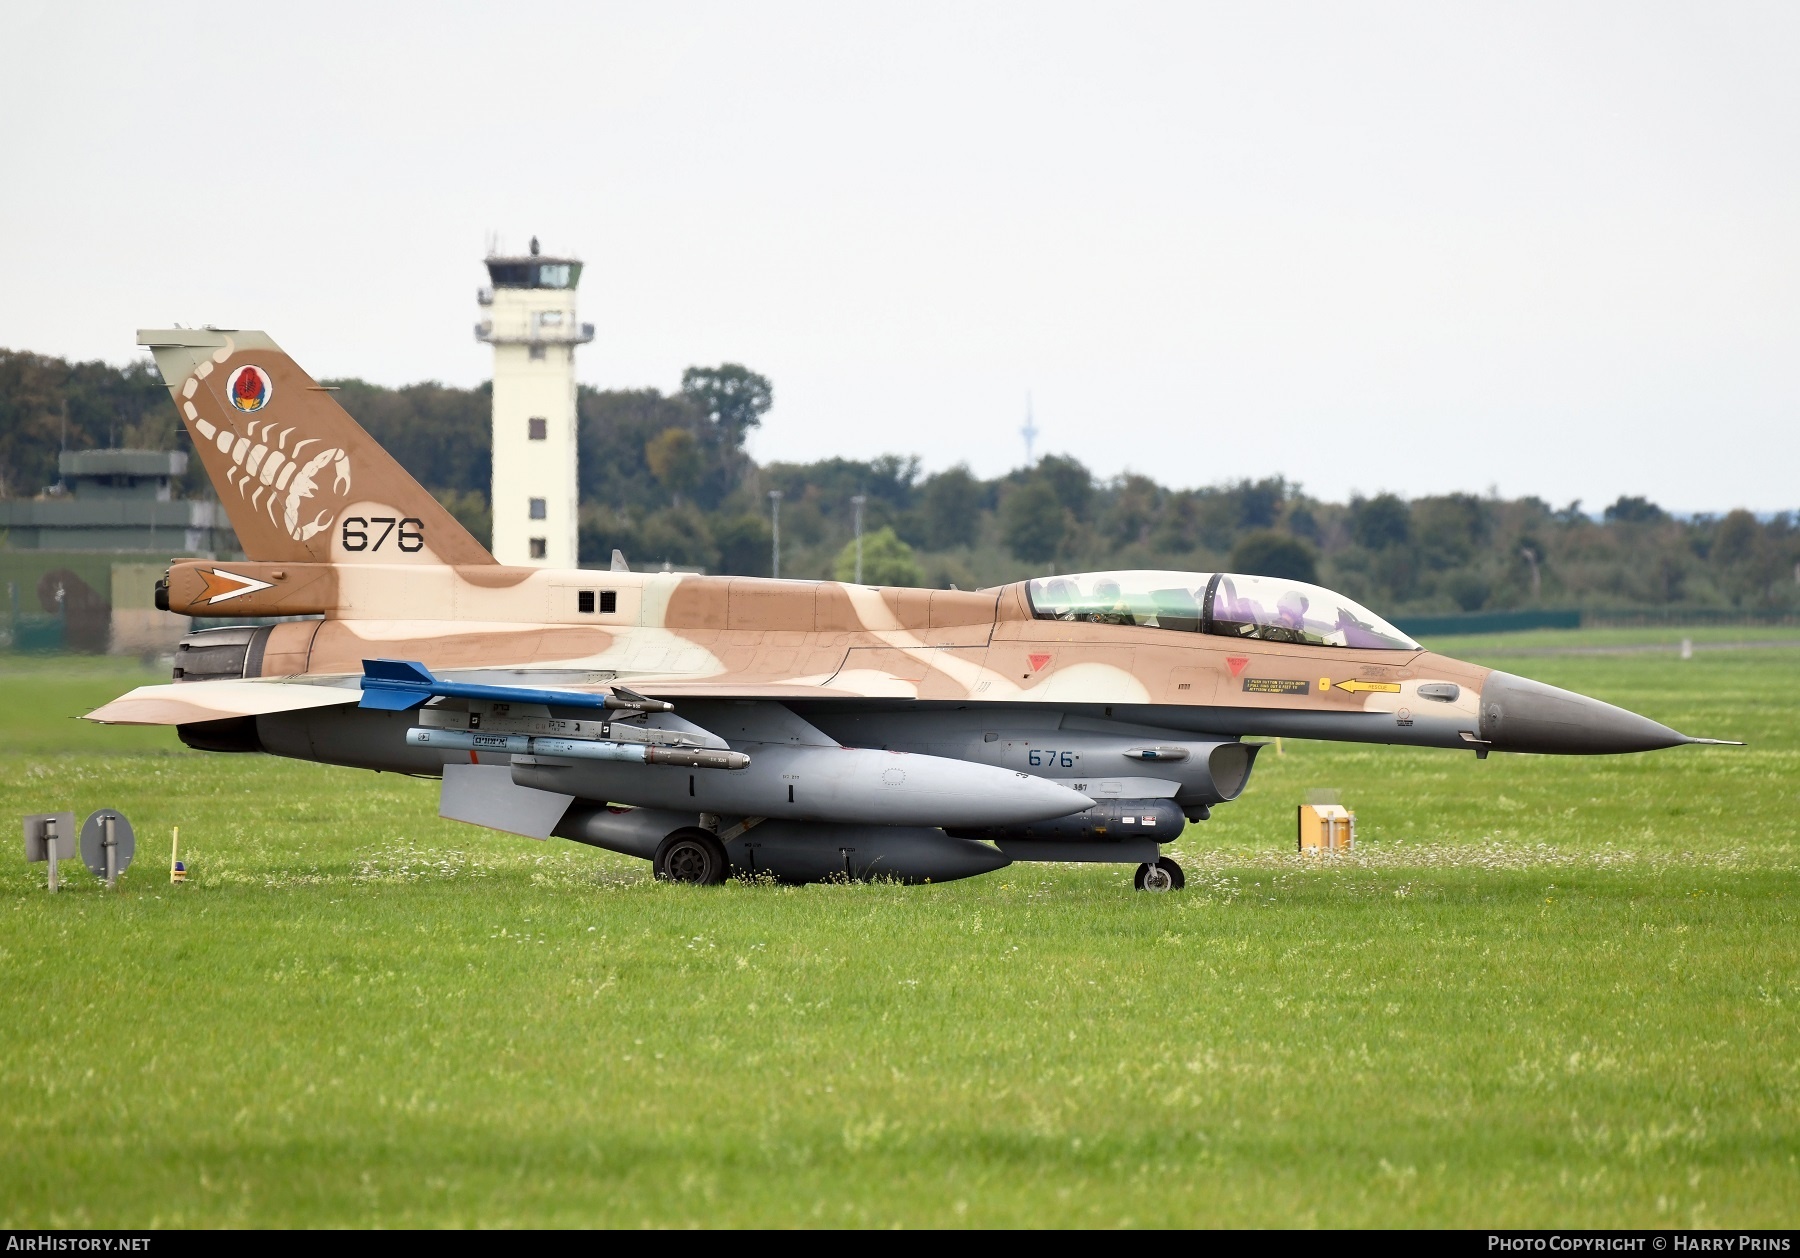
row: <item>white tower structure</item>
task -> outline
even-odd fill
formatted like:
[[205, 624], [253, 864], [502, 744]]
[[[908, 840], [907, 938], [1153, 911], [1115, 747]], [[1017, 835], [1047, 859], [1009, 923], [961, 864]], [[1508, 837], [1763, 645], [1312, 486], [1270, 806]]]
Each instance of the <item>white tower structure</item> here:
[[478, 294], [487, 316], [476, 326], [477, 339], [494, 346], [492, 406], [492, 553], [502, 565], [578, 567], [578, 455], [574, 347], [593, 340], [594, 325], [576, 322], [575, 292], [583, 265], [575, 258], [541, 256], [534, 236], [527, 257], [490, 255], [486, 260], [491, 286]]

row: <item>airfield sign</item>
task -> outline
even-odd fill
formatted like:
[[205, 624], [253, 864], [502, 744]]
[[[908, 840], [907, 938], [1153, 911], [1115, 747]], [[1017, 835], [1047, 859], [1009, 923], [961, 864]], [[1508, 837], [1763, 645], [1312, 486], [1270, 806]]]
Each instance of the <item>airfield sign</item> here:
[[83, 824], [80, 837], [80, 848], [83, 861], [92, 872], [111, 886], [130, 863], [135, 853], [135, 836], [128, 820], [116, 810], [102, 809], [91, 814]]
[[23, 819], [25, 855], [28, 862], [48, 861], [48, 889], [53, 892], [59, 889], [58, 861], [73, 857], [76, 849], [76, 832], [73, 812], [26, 815]]

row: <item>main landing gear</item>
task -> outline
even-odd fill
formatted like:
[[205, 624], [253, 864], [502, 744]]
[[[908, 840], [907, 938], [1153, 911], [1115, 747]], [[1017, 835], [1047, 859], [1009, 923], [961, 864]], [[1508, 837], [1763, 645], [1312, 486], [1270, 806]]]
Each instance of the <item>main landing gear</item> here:
[[1142, 891], [1162, 892], [1182, 889], [1185, 884], [1184, 874], [1179, 864], [1169, 856], [1161, 856], [1156, 862], [1140, 864], [1136, 872], [1134, 883], [1135, 888]]
[[697, 827], [684, 827], [671, 832], [658, 846], [653, 861], [655, 876], [659, 879], [672, 882], [714, 885], [724, 882], [729, 873], [729, 860], [723, 843], [710, 831]]

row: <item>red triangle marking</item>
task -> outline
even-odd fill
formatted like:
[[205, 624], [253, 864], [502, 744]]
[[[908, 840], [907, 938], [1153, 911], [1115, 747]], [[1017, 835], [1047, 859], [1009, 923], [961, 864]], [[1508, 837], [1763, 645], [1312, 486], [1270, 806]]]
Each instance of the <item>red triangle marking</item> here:
[[1052, 659], [1051, 654], [1029, 654], [1028, 659], [1032, 672], [1041, 671]]
[[1227, 662], [1232, 676], [1237, 677], [1242, 673], [1249, 663], [1249, 657], [1239, 656], [1227, 657]]

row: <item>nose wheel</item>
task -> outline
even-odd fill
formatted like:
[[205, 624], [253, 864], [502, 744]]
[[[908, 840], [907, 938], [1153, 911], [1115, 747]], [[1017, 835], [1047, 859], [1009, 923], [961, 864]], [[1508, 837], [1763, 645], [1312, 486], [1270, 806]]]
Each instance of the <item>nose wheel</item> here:
[[1142, 863], [1137, 869], [1134, 880], [1134, 887], [1141, 891], [1163, 892], [1183, 889], [1185, 882], [1184, 874], [1179, 864], [1169, 856], [1163, 856], [1153, 863]]
[[723, 844], [709, 831], [694, 826], [673, 831], [661, 842], [654, 856], [653, 865], [656, 878], [666, 881], [710, 885], [723, 883], [729, 871], [728, 857]]

